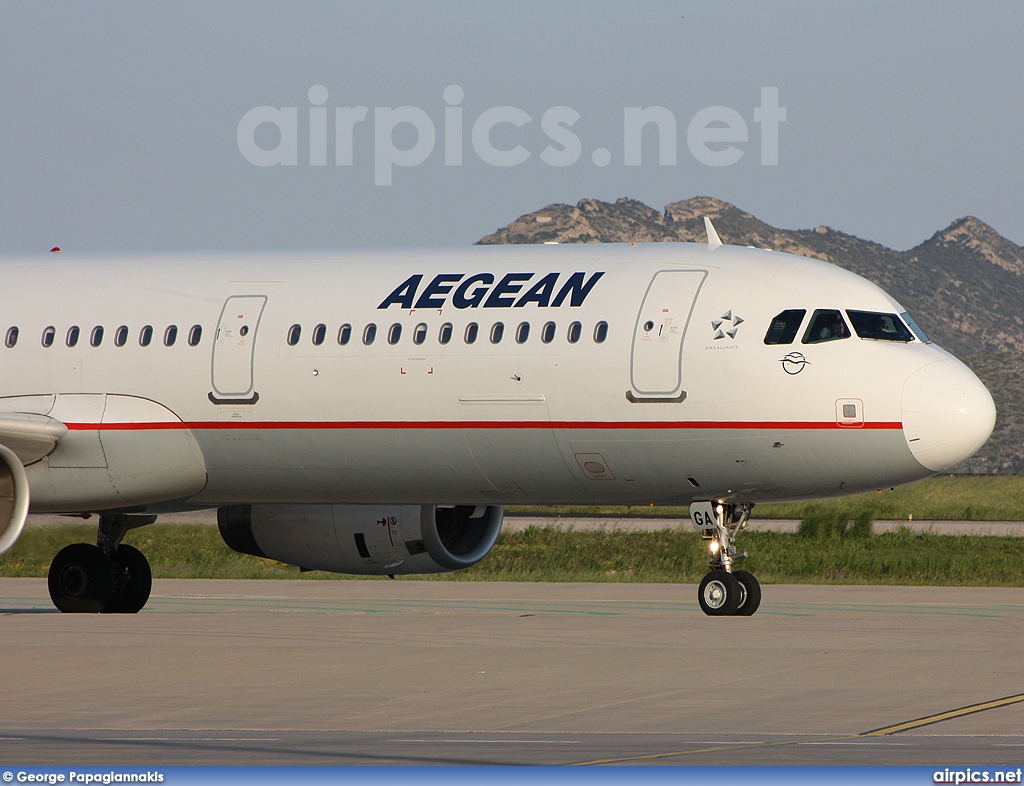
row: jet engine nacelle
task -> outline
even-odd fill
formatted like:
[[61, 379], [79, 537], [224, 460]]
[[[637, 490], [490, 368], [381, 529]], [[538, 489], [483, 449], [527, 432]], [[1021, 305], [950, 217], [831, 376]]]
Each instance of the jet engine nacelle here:
[[29, 485], [24, 467], [18, 456], [7, 447], [0, 445], [0, 554], [5, 553], [16, 543], [23, 529], [29, 511]]
[[498, 538], [503, 518], [503, 508], [499, 506], [425, 506], [313, 505], [290, 504], [286, 505], [236, 505], [218, 509], [218, 523], [224, 542], [235, 551], [288, 563], [307, 569], [353, 574], [375, 575], [440, 573], [471, 567], [487, 555]]

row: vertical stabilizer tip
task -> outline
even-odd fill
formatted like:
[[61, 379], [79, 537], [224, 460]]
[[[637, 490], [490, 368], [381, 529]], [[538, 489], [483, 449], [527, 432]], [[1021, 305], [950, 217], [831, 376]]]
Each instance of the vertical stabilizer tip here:
[[707, 236], [709, 250], [712, 250], [722, 245], [722, 243], [709, 217], [705, 216], [704, 219]]

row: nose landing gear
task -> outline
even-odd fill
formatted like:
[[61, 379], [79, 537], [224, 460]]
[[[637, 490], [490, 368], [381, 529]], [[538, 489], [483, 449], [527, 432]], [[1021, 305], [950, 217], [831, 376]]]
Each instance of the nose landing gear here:
[[121, 540], [128, 530], [155, 522], [156, 516], [118, 514], [105, 514], [100, 516], [96, 546], [83, 543], [70, 545], [58, 552], [51, 564], [48, 576], [48, 588], [53, 603], [63, 613], [136, 613], [143, 608], [150, 594], [152, 581], [150, 567], [144, 555], [132, 546], [121, 544]]
[[698, 592], [698, 601], [703, 612], [710, 616], [750, 616], [756, 612], [761, 602], [761, 588], [756, 578], [748, 571], [732, 569], [735, 561], [747, 556], [746, 551], [738, 552], [734, 546], [736, 534], [746, 526], [753, 504], [749, 503], [744, 504], [713, 502], [700, 502], [690, 505], [691, 520], [709, 546], [711, 557], [709, 561], [710, 572], [701, 581]]

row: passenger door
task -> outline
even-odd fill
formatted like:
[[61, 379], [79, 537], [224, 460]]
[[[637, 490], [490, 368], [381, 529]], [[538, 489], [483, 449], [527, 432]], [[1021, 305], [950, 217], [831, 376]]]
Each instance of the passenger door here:
[[701, 270], [660, 271], [654, 275], [643, 300], [635, 325], [631, 356], [631, 378], [632, 390], [627, 395], [630, 401], [680, 401], [684, 400], [682, 356], [683, 345], [692, 310], [708, 271]]
[[255, 390], [254, 371], [254, 347], [259, 324], [268, 297], [260, 295], [247, 295], [229, 297], [222, 310], [213, 347], [212, 370], [212, 381], [213, 391], [209, 397], [216, 404], [254, 404], [259, 398]]

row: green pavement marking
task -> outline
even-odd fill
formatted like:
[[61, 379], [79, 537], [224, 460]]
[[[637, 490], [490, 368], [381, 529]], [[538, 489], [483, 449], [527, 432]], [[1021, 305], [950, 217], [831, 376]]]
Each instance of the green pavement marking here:
[[[994, 619], [1001, 619], [1013, 614], [1024, 613], [1024, 606], [1019, 606], [1015, 604], [1001, 604], [1005, 610], [973, 611], [947, 607], [911, 606], [905, 606], [898, 608], [889, 608], [865, 604], [834, 604], [834, 605], [794, 603], [792, 605], [813, 610], [801, 614], [809, 617], [822, 612], [832, 613], [839, 612], [871, 613], [878, 614], [936, 616], [943, 616]], [[764, 613], [765, 609], [759, 609], [759, 613]], [[774, 613], [780, 613], [777, 608]]]
[[378, 601], [379, 606], [369, 605], [365, 602], [311, 601], [286, 601], [278, 599], [226, 598], [207, 599], [199, 597], [181, 598], [153, 596], [150, 601], [161, 610], [167, 611], [194, 603], [194, 610], [201, 613], [210, 609], [229, 609], [243, 611], [248, 607], [253, 611], [324, 613], [339, 612], [375, 614], [441, 613], [455, 611], [499, 612], [564, 615], [609, 616], [628, 616], [628, 612], [615, 610], [609, 611], [582, 608], [521, 605], [509, 605], [505, 603], [438, 601]]
[[774, 610], [759, 608], [757, 612], [757, 616], [768, 616], [781, 617], [798, 618], [815, 617], [822, 616], [818, 613], [814, 612], [791, 612]]

